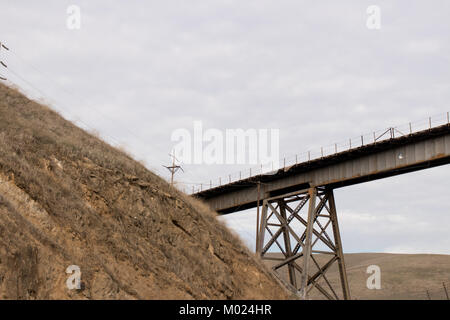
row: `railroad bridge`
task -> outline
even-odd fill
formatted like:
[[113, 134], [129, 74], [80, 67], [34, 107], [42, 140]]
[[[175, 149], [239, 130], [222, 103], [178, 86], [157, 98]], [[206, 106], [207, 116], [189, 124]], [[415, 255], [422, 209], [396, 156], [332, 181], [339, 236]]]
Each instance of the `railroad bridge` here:
[[[283, 268], [287, 269], [289, 283], [284, 283], [305, 300], [309, 292], [315, 288], [328, 299], [351, 299], [348, 283], [334, 195], [334, 189], [448, 164], [450, 160], [450, 126], [447, 112], [447, 123], [431, 128], [431, 119], [429, 128], [417, 132], [395, 136], [395, 129], [391, 128], [386, 131], [389, 137], [379, 142], [375, 137], [373, 142], [312, 160], [294, 164], [269, 173], [256, 175], [194, 193], [194, 196], [201, 199], [221, 215], [257, 207], [257, 220], [256, 251], [262, 259], [273, 260], [274, 264], [272, 268], [276, 275]], [[336, 263], [339, 271], [339, 283], [331, 283], [325, 274]], [[274, 255], [271, 249], [277, 247], [283, 255]]]

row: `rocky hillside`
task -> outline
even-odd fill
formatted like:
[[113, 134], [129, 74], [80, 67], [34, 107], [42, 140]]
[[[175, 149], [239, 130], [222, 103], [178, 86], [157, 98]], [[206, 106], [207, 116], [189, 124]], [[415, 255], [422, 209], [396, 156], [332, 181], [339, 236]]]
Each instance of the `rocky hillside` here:
[[[167, 183], [125, 154], [75, 126], [47, 107], [31, 101], [14, 89], [0, 85], [0, 299], [243, 299], [285, 299], [286, 293], [264, 267], [216, 218], [206, 207], [183, 194], [170, 188]], [[81, 274], [81, 289], [67, 289], [66, 282], [69, 276], [65, 270], [72, 265], [80, 266]]]

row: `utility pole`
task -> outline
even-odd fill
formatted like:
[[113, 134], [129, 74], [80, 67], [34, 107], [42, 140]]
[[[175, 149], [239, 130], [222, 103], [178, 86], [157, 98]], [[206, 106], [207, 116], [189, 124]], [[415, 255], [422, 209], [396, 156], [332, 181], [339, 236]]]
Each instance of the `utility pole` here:
[[[0, 42], [0, 52], [3, 47], [5, 50], [9, 50], [9, 48], [5, 46], [5, 45]], [[7, 66], [4, 62], [0, 60], [0, 65], [4, 67], [5, 68], [7, 68]], [[7, 79], [4, 77], [0, 75], [0, 80], [2, 80], [6, 81]]]
[[447, 300], [450, 300], [449, 295], [445, 284], [443, 281], [443, 286], [446, 296]]
[[181, 166], [177, 165], [176, 164], [176, 160], [177, 160], [174, 154], [173, 153], [168, 155], [172, 158], [172, 165], [170, 166], [163, 166], [166, 168], [171, 172], [171, 177], [170, 186], [173, 186], [174, 180], [174, 176], [176, 172], [180, 169], [184, 172], [184, 171]]

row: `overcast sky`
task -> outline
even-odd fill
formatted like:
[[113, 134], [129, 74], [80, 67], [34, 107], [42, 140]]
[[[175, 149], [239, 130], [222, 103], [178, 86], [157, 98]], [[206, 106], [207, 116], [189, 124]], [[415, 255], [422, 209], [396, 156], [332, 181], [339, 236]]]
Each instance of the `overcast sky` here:
[[[450, 2], [445, 0], [425, 1], [265, 1], [204, 0], [178, 1], [46, 1], [0, 1], [0, 40], [10, 47], [11, 52], [0, 51], [1, 60], [6, 62], [12, 72], [0, 71], [31, 97], [44, 101], [84, 128], [98, 132], [109, 142], [123, 147], [157, 173], [168, 177], [162, 165], [169, 162], [168, 154], [174, 145], [171, 139], [172, 132], [180, 128], [193, 129], [193, 121], [200, 120], [205, 128], [228, 129], [280, 129], [280, 157], [301, 153], [366, 133], [444, 113], [450, 110], [450, 18]], [[410, 174], [337, 190], [336, 197], [345, 252], [450, 253], [450, 174], [449, 165]], [[205, 182], [249, 167], [232, 165], [184, 165], [185, 172], [175, 176], [180, 185], [190, 189], [193, 183]], [[229, 215], [223, 218], [253, 249], [254, 245], [255, 215], [253, 210]], [[367, 29], [367, 7], [376, 4], [381, 10], [381, 29]], [[81, 10], [81, 29], [67, 29], [67, 7], [77, 5]]]

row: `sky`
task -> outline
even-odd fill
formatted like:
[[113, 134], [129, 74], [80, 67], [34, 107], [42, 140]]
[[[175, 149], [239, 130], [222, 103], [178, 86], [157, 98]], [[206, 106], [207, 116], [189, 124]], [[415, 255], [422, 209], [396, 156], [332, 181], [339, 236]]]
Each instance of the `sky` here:
[[[0, 1], [0, 40], [12, 50], [0, 50], [0, 59], [8, 65], [8, 70], [0, 69], [0, 73], [29, 96], [49, 105], [80, 126], [99, 135], [112, 144], [121, 147], [156, 173], [168, 179], [169, 153], [175, 144], [170, 137], [180, 127], [192, 131], [194, 121], [202, 121], [203, 127], [224, 131], [228, 129], [279, 129], [279, 157], [293, 156], [389, 127], [422, 121], [450, 111], [450, 18], [450, 3], [444, 0], [426, 1], [266, 1], [203, 0], [181, 1], [76, 1]], [[450, 253], [450, 201], [450, 171], [448, 165], [418, 172], [336, 190], [336, 200], [345, 252]], [[174, 177], [179, 187], [187, 190], [231, 173], [248, 170], [250, 165], [214, 165], [181, 163], [184, 170]], [[255, 234], [255, 209], [220, 217], [253, 249]], [[373, 5], [379, 7], [379, 28], [368, 28], [367, 23], [372, 14], [366, 10]], [[73, 17], [72, 4], [80, 9], [80, 29], [68, 27], [67, 20]]]

